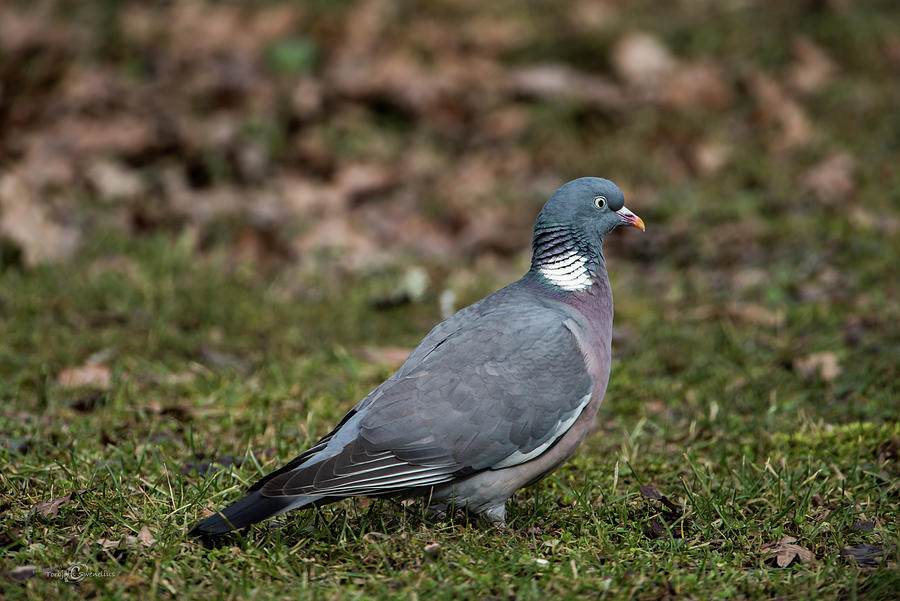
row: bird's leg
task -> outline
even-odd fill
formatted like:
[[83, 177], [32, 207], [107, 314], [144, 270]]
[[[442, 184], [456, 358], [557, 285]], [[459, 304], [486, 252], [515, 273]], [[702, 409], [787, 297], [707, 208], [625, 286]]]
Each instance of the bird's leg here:
[[425, 517], [432, 520], [444, 519], [448, 514], [449, 506], [448, 504], [434, 503], [428, 503], [425, 508]]
[[506, 512], [505, 501], [490, 507], [479, 514], [484, 517], [489, 522], [492, 527], [501, 528], [501, 529], [506, 527]]

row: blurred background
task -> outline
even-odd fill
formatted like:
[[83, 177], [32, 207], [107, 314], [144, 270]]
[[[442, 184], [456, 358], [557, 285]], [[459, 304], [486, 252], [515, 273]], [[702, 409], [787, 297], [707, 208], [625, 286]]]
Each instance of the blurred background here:
[[[786, 369], [813, 380], [832, 381], [855, 348], [896, 358], [900, 196], [900, 6], [893, 2], [735, 0], [514, 2], [366, 0], [354, 1], [6, 1], [0, 10], [0, 296], [6, 343], [0, 367], [27, 389], [43, 389], [42, 368], [54, 373], [90, 358], [86, 382], [115, 355], [170, 365], [231, 350], [218, 364], [259, 364], [267, 353], [302, 351], [309, 340], [375, 345], [375, 357], [395, 366], [431, 322], [519, 275], [528, 265], [531, 223], [543, 202], [561, 183], [584, 174], [611, 178], [625, 190], [629, 206], [647, 222], [647, 233], [617, 232], [607, 243], [619, 305], [618, 352], [655, 331], [662, 342], [633, 352], [652, 352], [668, 377], [710, 364], [683, 351], [698, 322], [782, 334], [763, 341], [765, 369]], [[352, 296], [365, 316], [307, 312], [308, 322], [274, 308]], [[874, 383], [897, 380], [897, 364], [855, 362]], [[399, 314], [390, 309], [410, 302], [423, 307]], [[248, 329], [270, 346], [246, 343]]]
[[532, 220], [545, 198], [567, 179], [584, 175], [605, 176], [621, 184], [632, 206], [649, 224], [646, 236], [615, 236], [616, 251], [645, 268], [664, 261], [707, 272], [722, 268], [738, 292], [761, 282], [773, 255], [791, 254], [799, 295], [828, 294], [846, 287], [836, 236], [855, 231], [864, 247], [897, 235], [900, 42], [896, 2], [691, 0], [668, 3], [599, 1], [509, 2], [368, 0], [358, 1], [5, 1], [0, 14], [0, 221], [4, 268], [70, 260], [105, 230], [135, 236], [191, 232], [198, 253], [225, 247], [235, 260], [274, 270], [327, 257], [350, 269], [373, 267], [406, 254], [421, 262], [456, 263], [487, 255], [504, 261], [528, 250]]

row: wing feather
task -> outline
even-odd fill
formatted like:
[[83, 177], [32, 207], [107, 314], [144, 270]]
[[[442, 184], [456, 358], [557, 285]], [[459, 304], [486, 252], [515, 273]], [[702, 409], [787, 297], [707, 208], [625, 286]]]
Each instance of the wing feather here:
[[[461, 474], [513, 466], [531, 460], [555, 443], [571, 426], [590, 398], [592, 385], [579, 344], [564, 323], [568, 315], [538, 305], [518, 314], [505, 309], [468, 317], [473, 324], [464, 328], [445, 322], [434, 329], [398, 371], [354, 408], [355, 419], [342, 421], [357, 430], [355, 437], [336, 429], [314, 447], [318, 452], [305, 454], [257, 486], [265, 497], [306, 496], [337, 497], [356, 495], [391, 495], [413, 488], [447, 482]], [[344, 447], [333, 448], [336, 440]]]

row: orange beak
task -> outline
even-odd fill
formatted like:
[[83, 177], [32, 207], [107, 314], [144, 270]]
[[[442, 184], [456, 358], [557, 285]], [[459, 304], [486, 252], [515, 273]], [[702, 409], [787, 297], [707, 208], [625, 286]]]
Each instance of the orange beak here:
[[623, 207], [616, 212], [622, 220], [623, 224], [635, 227], [645, 232], [645, 225], [642, 219], [623, 206]]

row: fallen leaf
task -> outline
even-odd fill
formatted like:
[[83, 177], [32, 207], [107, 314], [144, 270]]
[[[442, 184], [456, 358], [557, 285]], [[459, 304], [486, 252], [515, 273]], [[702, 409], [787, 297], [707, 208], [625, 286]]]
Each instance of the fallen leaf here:
[[728, 317], [741, 322], [772, 327], [779, 327], [784, 325], [786, 317], [783, 311], [777, 310], [771, 310], [766, 307], [749, 303], [733, 302], [726, 306]]
[[681, 512], [681, 509], [666, 496], [661, 494], [653, 485], [640, 485], [640, 492], [646, 497], [651, 499], [660, 501], [668, 508], [672, 511]]
[[31, 267], [42, 263], [62, 261], [70, 257], [80, 242], [80, 233], [78, 229], [64, 224], [54, 218], [49, 209], [22, 180], [12, 175], [0, 176], [0, 239], [5, 238], [21, 249], [25, 265]]
[[842, 548], [841, 553], [842, 558], [846, 561], [851, 562], [860, 567], [867, 568], [874, 568], [883, 560], [884, 554], [884, 550], [880, 545], [861, 544]]
[[800, 92], [807, 94], [815, 93], [833, 80], [838, 70], [836, 65], [823, 48], [815, 43], [809, 38], [805, 36], [797, 36], [794, 40], [792, 46], [794, 60], [789, 69], [787, 76], [788, 81], [793, 88]]
[[140, 530], [137, 537], [143, 546], [148, 547], [152, 545], [155, 541], [148, 527], [145, 524]]
[[667, 531], [666, 527], [662, 520], [654, 518], [644, 530], [644, 534], [648, 539], [653, 540], [663, 537]]
[[580, 72], [565, 64], [550, 63], [534, 65], [513, 69], [509, 74], [509, 82], [514, 93], [525, 98], [535, 98], [554, 101], [566, 101], [612, 111], [623, 110], [626, 105], [626, 99], [620, 87], [614, 82], [601, 76]]
[[733, 103], [735, 94], [731, 83], [727, 80], [723, 69], [717, 64], [710, 61], [699, 61], [679, 66], [667, 79], [660, 95], [660, 100], [663, 105], [682, 111], [697, 109], [705, 111], [721, 111], [729, 107]]
[[676, 67], [676, 61], [667, 48], [657, 37], [649, 33], [641, 32], [626, 34], [614, 43], [610, 58], [617, 75], [629, 85], [644, 91], [653, 92], [657, 91]]
[[96, 541], [103, 549], [127, 549], [146, 548], [151, 546], [155, 540], [145, 525], [141, 530], [138, 536], [127, 536], [117, 539], [101, 538]]
[[90, 116], [70, 116], [56, 124], [52, 131], [57, 138], [66, 141], [67, 151], [73, 157], [107, 153], [116, 155], [137, 156], [148, 151], [159, 143], [159, 130], [152, 119], [148, 119], [142, 115], [120, 113], [105, 116], [101, 118]]
[[820, 200], [824, 202], [839, 202], [843, 204], [855, 189], [855, 182], [854, 178], [855, 162], [852, 156], [842, 152], [831, 155], [804, 172], [800, 177], [800, 184], [803, 189], [812, 193]]
[[322, 108], [324, 100], [324, 87], [320, 81], [312, 77], [302, 77], [294, 85], [291, 91], [290, 98], [290, 106], [295, 116], [301, 119], [313, 119], [318, 115]]
[[369, 197], [386, 191], [397, 183], [398, 175], [395, 168], [387, 165], [356, 163], [351, 163], [342, 167], [335, 176], [335, 184], [338, 195], [347, 199], [350, 205], [358, 204]]
[[812, 126], [805, 112], [786, 90], [772, 77], [760, 71], [754, 71], [749, 76], [748, 87], [756, 102], [758, 118], [762, 125], [777, 128], [770, 137], [772, 147], [777, 151], [790, 151], [807, 144], [812, 139]]
[[37, 575], [40, 570], [37, 566], [31, 565], [26, 565], [13, 568], [9, 573], [10, 578], [16, 581], [22, 581], [27, 580]]
[[82, 366], [69, 368], [62, 371], [57, 378], [57, 384], [65, 388], [88, 387], [103, 390], [108, 390], [111, 386], [111, 372], [109, 368], [103, 365], [86, 364]]
[[731, 149], [727, 145], [715, 142], [704, 142], [694, 146], [691, 158], [691, 163], [697, 171], [704, 175], [713, 175], [722, 169], [729, 161], [731, 157]]
[[528, 45], [533, 39], [537, 31], [536, 26], [526, 17], [520, 16], [510, 12], [501, 15], [483, 16], [474, 15], [466, 23], [462, 33], [466, 42], [492, 55], [498, 55]]
[[136, 171], [127, 168], [119, 163], [106, 159], [98, 159], [88, 166], [86, 174], [89, 181], [101, 199], [110, 201], [121, 200], [132, 200], [142, 195], [145, 191], [144, 182]]
[[642, 495], [649, 499], [661, 502], [669, 510], [663, 510], [651, 519], [644, 530], [644, 535], [651, 540], [662, 537], [671, 529], [673, 537], [681, 538], [685, 535], [686, 523], [683, 519], [684, 511], [666, 496], [662, 494], [652, 485], [641, 485], [639, 489]]
[[763, 560], [768, 563], [780, 568], [784, 568], [790, 565], [796, 560], [807, 564], [814, 563], [816, 559], [814, 554], [806, 548], [796, 544], [797, 539], [793, 537], [787, 536], [776, 542], [770, 542], [763, 545], [760, 550], [763, 555]]
[[842, 371], [835, 353], [826, 351], [812, 354], [802, 358], [795, 359], [792, 364], [794, 370], [801, 374], [804, 379], [808, 381], [812, 381], [816, 379], [820, 379], [826, 382], [830, 382], [840, 375]]
[[892, 32], [883, 37], [884, 41], [882, 47], [882, 52], [885, 60], [895, 71], [900, 72], [900, 36], [896, 32]]
[[84, 493], [87, 489], [81, 489], [64, 496], [56, 498], [48, 502], [40, 502], [33, 505], [32, 512], [47, 518], [52, 518], [57, 516], [61, 507], [66, 505], [79, 495]]

